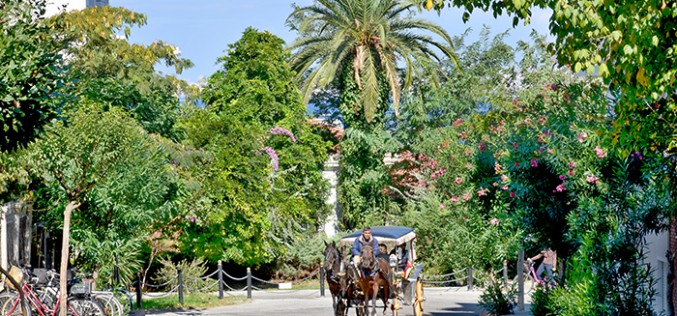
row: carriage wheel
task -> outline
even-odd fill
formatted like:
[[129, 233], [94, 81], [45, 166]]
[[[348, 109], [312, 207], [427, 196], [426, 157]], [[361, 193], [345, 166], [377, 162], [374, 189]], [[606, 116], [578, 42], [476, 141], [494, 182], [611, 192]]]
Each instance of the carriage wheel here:
[[423, 283], [421, 278], [419, 277], [416, 282], [415, 292], [415, 296], [413, 304], [413, 308], [414, 314], [416, 316], [423, 316], [423, 312], [424, 308], [423, 306], [424, 296]]

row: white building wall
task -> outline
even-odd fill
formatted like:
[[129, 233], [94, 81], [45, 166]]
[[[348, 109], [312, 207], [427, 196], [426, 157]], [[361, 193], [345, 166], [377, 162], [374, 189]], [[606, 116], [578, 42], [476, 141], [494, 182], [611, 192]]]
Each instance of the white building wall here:
[[48, 17], [58, 14], [64, 10], [68, 11], [85, 9], [90, 7], [99, 6], [104, 6], [109, 4], [109, 0], [48, 0], [46, 10], [45, 16]]
[[331, 206], [332, 210], [329, 216], [325, 220], [325, 224], [321, 229], [328, 237], [332, 237], [336, 234], [338, 226], [338, 215], [339, 217], [337, 198], [338, 172], [338, 156], [330, 156], [327, 162], [325, 162], [325, 169], [322, 173], [323, 177], [330, 183], [329, 194], [325, 203]]
[[667, 232], [657, 234], [650, 234], [646, 236], [647, 248], [645, 262], [651, 266], [654, 281], [654, 286], [655, 294], [653, 304], [654, 311], [659, 314], [663, 313], [667, 315], [669, 310], [669, 289], [668, 284], [669, 262], [666, 256], [669, 246], [669, 233]]

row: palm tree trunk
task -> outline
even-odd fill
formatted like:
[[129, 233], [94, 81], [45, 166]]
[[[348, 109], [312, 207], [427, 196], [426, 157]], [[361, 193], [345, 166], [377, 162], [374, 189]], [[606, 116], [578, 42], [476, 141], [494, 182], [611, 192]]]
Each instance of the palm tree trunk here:
[[60, 273], [60, 291], [59, 295], [60, 299], [60, 306], [59, 304], [60, 311], [59, 316], [67, 316], [67, 273], [69, 253], [69, 240], [70, 222], [72, 211], [76, 209], [80, 206], [80, 202], [70, 201], [66, 207], [64, 214], [63, 236], [61, 256]]

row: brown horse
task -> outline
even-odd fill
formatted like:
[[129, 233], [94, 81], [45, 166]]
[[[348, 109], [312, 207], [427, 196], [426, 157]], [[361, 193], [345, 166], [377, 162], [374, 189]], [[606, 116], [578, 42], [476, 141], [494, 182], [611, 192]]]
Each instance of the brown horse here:
[[[346, 273], [345, 277], [340, 279], [341, 285], [342, 296], [347, 302], [347, 308], [352, 307], [354, 301], [364, 302], [364, 297], [359, 287], [360, 278], [360, 274], [358, 270], [354, 265], [348, 263], [345, 265], [346, 269]], [[362, 307], [356, 306], [356, 312], [357, 316], [362, 316], [363, 314]]]
[[345, 309], [342, 299], [342, 294], [341, 279], [345, 279], [345, 277], [340, 277], [341, 266], [342, 262], [341, 254], [336, 245], [333, 241], [328, 245], [325, 241], [324, 260], [323, 267], [325, 271], [326, 280], [332, 297], [332, 301], [335, 315], [343, 315], [343, 309]]
[[362, 249], [360, 266], [361, 268], [360, 287], [364, 295], [363, 301], [364, 309], [364, 314], [368, 315], [368, 302], [371, 298], [372, 304], [372, 315], [376, 313], [376, 301], [379, 295], [379, 289], [382, 288], [383, 290], [381, 297], [384, 305], [383, 314], [385, 315], [390, 295], [390, 270], [389, 263], [373, 256], [373, 247], [369, 244], [365, 244]]

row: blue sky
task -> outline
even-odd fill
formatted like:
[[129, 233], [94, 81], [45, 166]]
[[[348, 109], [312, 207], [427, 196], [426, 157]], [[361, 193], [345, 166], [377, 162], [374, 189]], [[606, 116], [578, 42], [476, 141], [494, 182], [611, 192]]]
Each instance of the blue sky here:
[[[285, 27], [285, 20], [292, 10], [291, 3], [302, 5], [311, 5], [312, 0], [287, 1], [283, 0], [168, 0], [110, 0], [110, 5], [124, 7], [136, 12], [145, 14], [148, 18], [147, 25], [133, 30], [130, 38], [132, 42], [148, 44], [156, 40], [161, 40], [179, 47], [184, 58], [191, 59], [196, 66], [184, 71], [180, 77], [190, 82], [196, 82], [201, 75], [207, 77], [219, 69], [215, 63], [218, 57], [223, 56], [229, 44], [236, 42], [247, 27], [251, 26], [261, 31], [267, 30], [285, 40], [288, 44], [294, 41], [296, 34]], [[461, 19], [462, 11], [454, 9], [445, 9], [440, 16], [432, 12], [422, 12], [424, 17], [442, 26], [452, 36], [461, 35], [469, 26], [474, 30], [472, 40], [476, 38], [483, 25], [489, 26], [494, 34], [511, 29], [507, 42], [512, 44], [520, 40], [527, 40], [533, 28], [542, 34], [548, 33], [548, 19], [550, 15], [547, 11], [536, 11], [530, 25], [512, 29], [512, 19], [506, 16], [495, 20], [490, 13], [477, 12], [472, 14], [470, 21], [464, 24]]]

